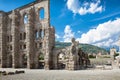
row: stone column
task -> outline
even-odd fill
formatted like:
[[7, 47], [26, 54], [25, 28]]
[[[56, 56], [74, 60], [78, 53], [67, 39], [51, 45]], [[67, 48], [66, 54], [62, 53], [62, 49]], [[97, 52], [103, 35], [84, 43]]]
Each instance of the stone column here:
[[27, 58], [27, 68], [32, 69], [30, 68], [34, 68], [34, 63], [33, 65], [34, 60], [33, 62], [34, 54], [35, 54], [34, 51], [34, 16], [33, 9], [30, 9], [28, 15], [28, 23], [25, 25], [26, 29], [26, 44]]
[[12, 38], [12, 61], [13, 59], [12, 64], [13, 69], [14, 68], [18, 68], [19, 66], [19, 56], [18, 49], [19, 51], [18, 38], [19, 40], [18, 35], [18, 26], [17, 22], [18, 20], [18, 16], [16, 11], [13, 11], [12, 14], [12, 26], [11, 30], [12, 34], [11, 32]]
[[68, 70], [74, 70], [78, 69], [79, 64], [78, 61], [78, 41], [77, 43], [73, 37], [72, 39], [71, 42], [72, 40], [72, 45], [70, 47], [70, 53], [69, 57], [70, 55], [69, 59]]
[[[44, 44], [45, 44], [45, 54], [44, 59], [45, 63], [44, 68], [48, 70], [49, 69], [50, 69], [49, 63], [50, 61], [50, 51], [49, 46], [50, 48], [49, 41], [49, 30], [45, 30], [46, 32]], [[48, 31], [48, 32], [47, 33], [47, 31]]]
[[1, 66], [0, 67], [4, 68], [7, 67], [7, 55], [6, 48], [7, 50], [6, 45], [6, 36], [7, 30], [6, 32], [7, 28], [7, 16], [5, 12], [0, 12], [0, 52]]
[[[45, 64], [44, 68], [47, 69], [47, 70], [52, 68], [52, 58], [51, 60], [52, 55], [51, 52], [52, 54], [51, 47], [50, 34], [50, 28], [47, 28], [45, 31], [44, 41], [45, 47], [44, 51], [45, 49], [45, 54], [44, 61], [45, 59]], [[48, 22], [47, 26], [49, 24]]]
[[115, 62], [114, 61], [114, 55], [116, 54], [116, 50], [117, 49], [114, 48], [110, 49], [111, 61], [112, 68], [115, 68], [116, 66]]

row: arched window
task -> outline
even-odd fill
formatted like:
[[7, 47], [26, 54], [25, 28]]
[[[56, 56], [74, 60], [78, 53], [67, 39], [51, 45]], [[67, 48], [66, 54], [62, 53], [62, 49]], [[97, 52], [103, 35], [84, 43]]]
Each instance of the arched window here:
[[42, 43], [39, 43], [39, 48], [42, 48]]
[[39, 16], [40, 20], [43, 20], [45, 16], [44, 8], [41, 8], [39, 12]]
[[22, 61], [23, 65], [22, 63], [23, 68], [26, 68], [27, 66], [27, 56], [28, 55], [24, 54], [22, 56]]
[[12, 35], [10, 35], [10, 42], [12, 42]]
[[10, 50], [12, 50], [12, 45], [10, 45]]
[[24, 41], [26, 38], [26, 33], [24, 31]]
[[26, 48], [26, 44], [25, 43], [23, 47], [24, 47], [25, 50]]
[[22, 33], [20, 33], [20, 40], [22, 40]]
[[35, 39], [38, 39], [39, 37], [39, 32], [37, 31], [35, 31]]
[[28, 15], [26, 13], [24, 16], [24, 24], [27, 24], [28, 22]]
[[9, 36], [7, 36], [7, 40], [9, 43]]
[[39, 37], [43, 37], [41, 36], [42, 30], [42, 29], [40, 29], [39, 33]]

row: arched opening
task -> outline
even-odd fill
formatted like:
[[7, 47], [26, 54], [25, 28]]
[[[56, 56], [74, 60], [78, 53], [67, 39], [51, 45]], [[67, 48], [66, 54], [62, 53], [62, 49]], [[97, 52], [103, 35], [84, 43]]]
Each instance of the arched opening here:
[[8, 35], [10, 36], [7, 36], [7, 40], [8, 42], [12, 42], [12, 35]]
[[57, 61], [58, 65], [58, 69], [65, 69], [66, 65], [65, 56], [65, 54], [61, 52], [57, 55], [57, 59], [58, 63]]
[[8, 68], [12, 68], [12, 55], [9, 55], [8, 58]]
[[23, 38], [25, 41], [26, 37], [26, 33], [24, 32]]
[[23, 68], [27, 68], [27, 56], [28, 55], [24, 54], [22, 56], [22, 64]]
[[40, 37], [42, 37], [42, 29], [40, 29], [39, 34]]
[[23, 48], [26, 49], [26, 44], [25, 45], [24, 43]]
[[22, 33], [20, 33], [20, 40], [22, 40]]
[[39, 32], [37, 30], [36, 35], [37, 40], [39, 37]]
[[12, 45], [8, 46], [10, 47], [10, 50], [12, 50]]
[[38, 39], [39, 37], [39, 33], [36, 29], [35, 34], [35, 39]]
[[44, 8], [41, 8], [39, 11], [39, 16], [40, 20], [43, 20], [45, 16], [45, 13]]
[[44, 67], [44, 54], [42, 53], [40, 53], [38, 57], [39, 62], [39, 66], [37, 66], [41, 69], [45, 68]]
[[44, 32], [41, 28], [40, 31], [36, 30], [35, 33], [35, 39], [43, 38], [45, 34], [45, 29]]
[[28, 15], [26, 13], [24, 16], [24, 24], [27, 24], [28, 22]]

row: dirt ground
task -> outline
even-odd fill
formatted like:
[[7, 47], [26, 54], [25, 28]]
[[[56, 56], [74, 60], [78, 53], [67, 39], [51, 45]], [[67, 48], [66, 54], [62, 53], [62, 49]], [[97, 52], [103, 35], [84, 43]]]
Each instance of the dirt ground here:
[[[61, 70], [46, 70], [34, 69], [28, 70], [30, 69], [17, 69], [20, 70], [24, 70], [25, 72], [25, 73], [10, 75], [3, 76], [3, 75], [0, 76], [0, 80], [120, 80], [120, 69], [106, 70], [79, 70], [75, 71]], [[0, 69], [0, 71], [9, 71], [7, 72], [12, 71], [16, 71], [16, 69]]]

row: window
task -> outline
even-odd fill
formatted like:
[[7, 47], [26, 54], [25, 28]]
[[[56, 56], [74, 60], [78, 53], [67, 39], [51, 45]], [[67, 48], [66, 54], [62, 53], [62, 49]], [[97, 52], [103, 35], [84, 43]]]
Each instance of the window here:
[[22, 40], [22, 33], [20, 33], [20, 40]]
[[28, 16], [29, 15], [25, 14], [24, 19], [24, 24], [27, 24], [28, 22]]
[[42, 32], [42, 29], [40, 29], [39, 33], [39, 37], [42, 37], [42, 33], [41, 35]]
[[44, 9], [45, 8], [41, 8], [39, 12], [39, 16], [40, 20], [43, 20], [44, 18], [44, 14], [45, 16], [44, 12], [45, 14]]
[[24, 43], [24, 49], [26, 49], [26, 45]]
[[35, 39], [38, 39], [39, 37], [39, 32], [37, 31], [35, 31]]
[[7, 48], [8, 50], [12, 50], [12, 45], [8, 45]]
[[7, 40], [9, 43], [9, 36], [7, 36]]
[[35, 48], [37, 48], [37, 43], [35, 43]]
[[42, 43], [39, 43], [39, 48], [42, 48]]
[[10, 50], [12, 50], [12, 45], [10, 45]]
[[26, 33], [24, 31], [24, 41], [26, 38]]
[[12, 42], [12, 35], [8, 35], [10, 36], [7, 36], [7, 40], [8, 42]]
[[39, 32], [36, 32], [36, 37], [38, 40], [39, 36]]

